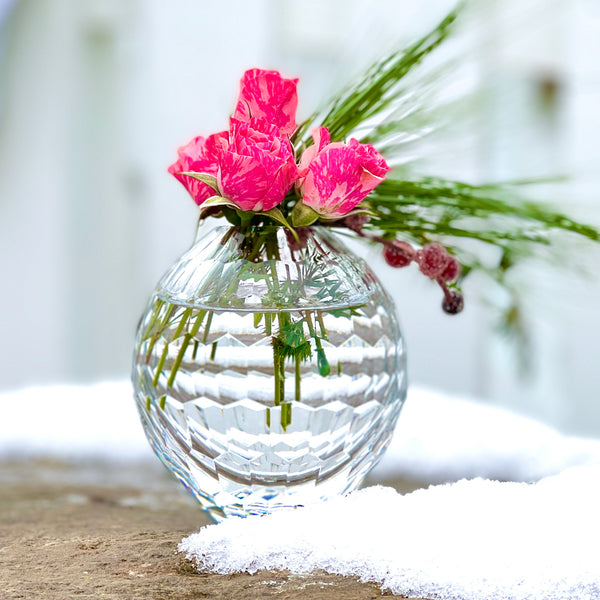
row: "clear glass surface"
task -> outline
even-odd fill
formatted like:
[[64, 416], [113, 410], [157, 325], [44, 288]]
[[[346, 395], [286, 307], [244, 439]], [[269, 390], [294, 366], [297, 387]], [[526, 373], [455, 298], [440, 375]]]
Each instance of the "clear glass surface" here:
[[217, 521], [229, 515], [263, 514], [281, 507], [299, 506], [355, 489], [380, 457], [390, 439], [406, 393], [405, 352], [393, 305], [368, 266], [348, 251], [332, 234], [320, 227], [302, 230], [299, 243], [280, 227], [246, 236], [233, 226], [200, 233], [195, 244], [161, 280], [139, 325], [132, 374], [138, 408], [149, 441], [159, 458]]

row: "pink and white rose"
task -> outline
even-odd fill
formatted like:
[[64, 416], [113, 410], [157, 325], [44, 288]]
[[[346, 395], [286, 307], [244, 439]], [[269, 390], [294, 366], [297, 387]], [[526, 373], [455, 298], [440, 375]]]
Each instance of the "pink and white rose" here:
[[236, 120], [249, 122], [252, 118], [261, 119], [279, 128], [282, 135], [290, 135], [296, 128], [295, 118], [298, 101], [296, 88], [298, 79], [288, 79], [281, 77], [280, 72], [260, 69], [252, 69], [245, 72], [240, 83], [240, 95], [233, 116]]
[[[297, 177], [297, 170], [293, 149], [287, 137], [282, 137], [278, 127], [256, 118], [246, 122], [232, 118], [229, 132], [224, 131], [205, 138], [198, 136], [178, 150], [178, 160], [169, 167], [168, 171], [182, 183], [199, 206], [210, 197], [220, 195], [246, 211], [267, 211], [279, 204], [293, 185]], [[217, 179], [218, 192], [205, 183], [183, 174], [185, 171], [213, 175]]]
[[222, 196], [234, 203], [243, 211], [267, 211], [281, 203], [287, 193], [293, 185], [297, 177], [297, 169], [293, 149], [287, 137], [280, 136], [278, 127], [256, 119], [245, 122], [232, 118], [228, 143], [219, 156], [217, 178], [218, 187]]
[[181, 174], [185, 172], [192, 172], [203, 173], [216, 176], [218, 172], [218, 160], [223, 143], [226, 143], [229, 135], [227, 131], [223, 131], [205, 138], [200, 136], [195, 137], [186, 145], [178, 148], [178, 160], [168, 168], [168, 172], [181, 182], [199, 207], [205, 201], [217, 193], [210, 186], [192, 177]]
[[352, 138], [347, 144], [340, 142], [330, 143], [329, 131], [323, 127], [313, 132], [314, 144], [304, 151], [299, 168], [299, 179], [296, 185], [304, 204], [314, 210], [320, 216], [331, 219], [339, 218], [349, 213], [379, 184], [390, 169], [385, 160], [370, 144], [363, 144]]

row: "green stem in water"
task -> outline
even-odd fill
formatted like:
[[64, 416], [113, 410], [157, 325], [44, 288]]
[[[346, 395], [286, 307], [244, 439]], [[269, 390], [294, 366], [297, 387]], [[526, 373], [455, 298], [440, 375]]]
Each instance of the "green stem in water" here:
[[301, 400], [301, 358], [297, 355], [295, 358], [295, 400], [300, 403]]
[[204, 332], [202, 343], [206, 345], [208, 337], [209, 334], [213, 316], [213, 311], [209, 312]]
[[283, 403], [281, 406], [281, 415], [280, 420], [282, 428], [285, 432], [287, 430], [287, 426], [291, 424], [292, 414], [292, 405], [289, 403]]
[[285, 396], [285, 380], [284, 359], [281, 355], [279, 347], [279, 341], [277, 338], [273, 338], [273, 354], [274, 376], [274, 403], [276, 406], [280, 406]]
[[309, 312], [305, 312], [305, 319], [309, 329], [309, 331], [315, 342], [317, 355], [317, 364], [320, 376], [327, 377], [330, 374], [331, 368], [328, 362], [323, 347], [322, 349], [321, 338], [317, 335]]
[[196, 318], [194, 324], [189, 332], [192, 338], [196, 336], [203, 321], [207, 311], [203, 309], [197, 313]]
[[170, 320], [176, 308], [173, 304], [169, 304], [167, 309], [165, 313], [160, 326], [157, 332], [152, 336], [146, 355], [146, 364], [148, 364], [153, 350], [155, 345], [164, 331], [167, 329], [170, 323]]
[[173, 339], [180, 337], [192, 313], [192, 307], [187, 307], [183, 312], [178, 326], [173, 336]]
[[153, 387], [157, 387], [159, 381], [160, 375], [164, 366], [165, 361], [168, 354], [168, 344], [165, 344], [163, 351], [157, 365], [153, 380]]
[[271, 313], [265, 313], [265, 326], [266, 334], [267, 336], [271, 336], [272, 332], [272, 320], [273, 314]]
[[325, 340], [327, 340], [327, 332], [325, 326], [324, 327], [323, 315], [321, 311], [317, 311], [316, 316], [317, 314], [317, 320], [318, 320], [321, 333], [321, 337]]
[[186, 333], [177, 356], [171, 369], [170, 375], [167, 383], [167, 387], [172, 387], [176, 376], [179, 369], [188, 346], [192, 338], [191, 333]]
[[161, 309], [164, 304], [164, 300], [158, 298], [153, 308], [152, 316], [150, 322], [147, 327], [146, 330], [142, 336], [141, 341], [145, 341], [151, 337], [151, 333], [155, 325], [158, 320]]

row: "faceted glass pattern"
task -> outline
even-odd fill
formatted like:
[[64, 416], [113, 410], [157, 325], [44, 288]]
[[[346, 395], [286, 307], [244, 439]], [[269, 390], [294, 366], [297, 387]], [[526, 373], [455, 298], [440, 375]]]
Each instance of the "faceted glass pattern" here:
[[[380, 457], [390, 439], [406, 393], [405, 353], [393, 305], [366, 264], [350, 253], [329, 233], [318, 228], [306, 231], [301, 248], [280, 230], [273, 235], [279, 247], [275, 258], [248, 261], [240, 251], [240, 232], [223, 229], [200, 235], [198, 243], [163, 277], [139, 326], [132, 376], [139, 411], [148, 440], [163, 463], [191, 492], [216, 521], [231, 515], [263, 514], [281, 507], [300, 506], [355, 489]], [[274, 353], [275, 339], [290, 331], [311, 346], [301, 360], [287, 357], [278, 368]], [[262, 274], [269, 277], [268, 287]]]

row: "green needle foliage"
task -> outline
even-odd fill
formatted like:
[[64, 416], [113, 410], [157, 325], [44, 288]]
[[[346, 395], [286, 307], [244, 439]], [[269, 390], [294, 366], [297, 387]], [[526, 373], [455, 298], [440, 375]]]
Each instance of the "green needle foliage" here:
[[[371, 220], [364, 228], [388, 239], [401, 238], [419, 245], [438, 240], [458, 257], [463, 266], [462, 275], [456, 287], [472, 272], [484, 273], [498, 283], [507, 293], [510, 300], [503, 312], [502, 329], [522, 338], [524, 330], [518, 293], [508, 282], [507, 274], [510, 269], [534, 253], [535, 248], [549, 246], [556, 232], [567, 232], [594, 241], [600, 241], [600, 232], [594, 227], [580, 223], [546, 205], [527, 199], [521, 184], [471, 185], [467, 183], [414, 174], [405, 166], [401, 172], [392, 172], [369, 196], [365, 204], [371, 214]], [[372, 65], [356, 83], [341, 92], [297, 130], [293, 140], [298, 151], [311, 143], [309, 132], [313, 127], [328, 126], [332, 141], [344, 141], [352, 135], [391, 155], [401, 153], [400, 142], [395, 145], [394, 139], [422, 135], [425, 95], [412, 93], [415, 80], [406, 78], [453, 32], [456, 22], [466, 3], [462, 2], [431, 31], [406, 48], [395, 52]], [[482, 261], [472, 241], [496, 248], [497, 263]], [[403, 118], [415, 113], [418, 119]]]
[[358, 79], [358, 83], [351, 86], [332, 99], [324, 109], [313, 115], [295, 131], [294, 138], [297, 146], [310, 143], [307, 138], [310, 129], [319, 125], [328, 127], [332, 141], [343, 141], [357, 128], [373, 117], [377, 117], [395, 104], [402, 95], [402, 81], [419, 63], [448, 37], [462, 7], [462, 3], [451, 12], [430, 32], [409, 46], [395, 52], [370, 66], [364, 76]]

